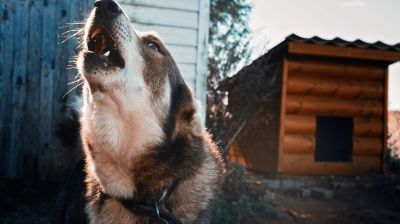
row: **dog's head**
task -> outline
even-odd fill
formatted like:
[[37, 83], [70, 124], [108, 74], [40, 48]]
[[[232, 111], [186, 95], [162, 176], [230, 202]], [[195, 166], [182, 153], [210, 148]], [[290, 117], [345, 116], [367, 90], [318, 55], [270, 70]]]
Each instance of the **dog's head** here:
[[186, 115], [190, 116], [194, 114], [193, 99], [179, 72], [178, 68], [172, 57], [160, 39], [154, 33], [140, 33], [135, 30], [127, 15], [114, 0], [97, 0], [91, 13], [86, 23], [82, 49], [78, 57], [77, 66], [84, 79], [87, 93], [91, 99], [99, 101], [110, 99], [120, 105], [128, 105], [132, 108], [138, 108], [150, 104], [152, 110], [161, 123], [165, 123], [166, 116], [171, 113], [174, 102], [173, 98], [178, 97], [184, 99], [187, 110]]

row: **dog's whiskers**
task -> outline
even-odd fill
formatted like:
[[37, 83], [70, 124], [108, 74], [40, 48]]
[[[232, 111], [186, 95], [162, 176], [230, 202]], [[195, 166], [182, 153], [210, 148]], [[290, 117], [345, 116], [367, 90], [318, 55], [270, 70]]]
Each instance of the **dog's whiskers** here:
[[86, 23], [83, 21], [77, 21], [75, 22], [67, 23], [65, 24], [72, 25], [83, 25]]
[[79, 73], [77, 73], [77, 76], [76, 74], [75, 79], [80, 78], [82, 80], [83, 80], [82, 75]]
[[68, 33], [73, 32], [81, 32], [82, 31], [82, 27], [81, 29], [73, 29], [65, 31], [64, 33], [60, 34], [60, 36], [63, 36]]
[[71, 89], [66, 93], [63, 95], [62, 99], [65, 99], [66, 96], [74, 90], [80, 86], [84, 84], [83, 80], [81, 79], [76, 81], [81, 81], [83, 82], [79, 82], [81, 83], [77, 82], [79, 83]]
[[67, 65], [66, 68], [68, 70], [77, 69], [76, 66], [76, 61], [72, 61], [68, 62], [71, 63]]
[[[82, 36], [83, 32], [84, 34], [84, 29], [83, 24], [84, 26], [84, 21], [77, 21], [70, 23], [66, 23], [66, 26], [62, 26], [58, 28], [63, 29], [69, 29], [58, 36], [61, 38], [66, 38], [63, 40], [58, 44], [62, 44], [68, 40], [74, 37], [78, 36]], [[77, 27], [73, 28], [72, 25], [78, 25], [81, 27]], [[72, 34], [72, 35], [69, 34], [73, 33]]]
[[[79, 79], [69, 82], [67, 85], [70, 85], [76, 83], [80, 81], [84, 81], [83, 80], [80, 76]], [[78, 76], [75, 77], [75, 78], [76, 79]]]
[[82, 39], [82, 42], [81, 40], [75, 49], [78, 50], [81, 46], [82, 48], [82, 46], [84, 42]]
[[[77, 32], [67, 37], [66, 36], [66, 40], [65, 38], [61, 43], [61, 44], [74, 37], [83, 33], [84, 31], [84, 29], [78, 29], [80, 30], [76, 31]], [[68, 32], [69, 31], [65, 32], [64, 34]]]

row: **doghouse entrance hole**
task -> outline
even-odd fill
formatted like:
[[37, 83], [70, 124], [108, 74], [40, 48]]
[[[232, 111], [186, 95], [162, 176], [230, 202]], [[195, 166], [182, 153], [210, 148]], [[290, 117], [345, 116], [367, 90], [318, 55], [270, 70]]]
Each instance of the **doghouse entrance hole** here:
[[353, 140], [353, 119], [350, 117], [338, 117], [322, 116], [318, 116], [317, 119], [316, 144], [315, 157], [315, 161], [320, 162], [352, 162]]

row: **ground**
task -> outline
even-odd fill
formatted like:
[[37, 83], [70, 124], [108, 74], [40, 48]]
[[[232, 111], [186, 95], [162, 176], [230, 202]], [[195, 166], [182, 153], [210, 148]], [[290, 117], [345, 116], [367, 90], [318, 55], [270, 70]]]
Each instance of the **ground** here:
[[[231, 213], [229, 223], [261, 223], [284, 224], [290, 223], [311, 224], [328, 224], [332, 223], [349, 224], [359, 223], [366, 224], [386, 224], [400, 223], [400, 182], [398, 176], [385, 177], [380, 175], [342, 177], [303, 177], [289, 176], [271, 177], [256, 172], [244, 171], [238, 175], [236, 170], [236, 174], [229, 174], [223, 190], [234, 196], [236, 190], [241, 189], [241, 192], [234, 198], [226, 199], [223, 207], [231, 211], [235, 209], [229, 205], [238, 205], [241, 197], [252, 198], [245, 204], [248, 208], [243, 207]], [[246, 186], [237, 187], [237, 180], [244, 181]], [[247, 212], [239, 216], [235, 215], [246, 210]], [[217, 216], [219, 221], [224, 220]], [[263, 205], [262, 211], [259, 204]]]
[[54, 209], [58, 191], [59, 184], [49, 183], [40, 183], [29, 181], [13, 181], [2, 179], [0, 179], [0, 224], [23, 224], [27, 223], [32, 224], [47, 223], [51, 223], [52, 212]]
[[400, 223], [400, 209], [398, 206], [399, 201], [394, 201], [391, 195], [383, 195], [388, 192], [381, 192], [382, 189], [364, 189], [357, 187], [356, 188], [335, 190], [335, 198], [329, 199], [303, 198], [295, 194], [291, 194], [286, 192], [281, 192], [277, 194], [275, 199], [271, 203], [276, 210], [278, 217], [274, 220], [267, 221], [264, 223], [273, 223], [277, 224], [290, 223], [321, 224], [322, 223], [360, 223], [364, 224], [385, 223]]
[[[213, 223], [261, 223], [284, 224], [291, 223], [309, 224], [352, 223], [373, 224], [400, 223], [400, 183], [397, 176], [385, 177], [379, 175], [363, 177], [271, 177], [258, 173], [242, 170], [238, 175], [229, 175], [224, 187], [226, 201], [220, 203]], [[0, 223], [50, 223], [54, 209], [60, 184], [38, 183], [26, 181], [18, 181], [0, 180]], [[309, 192], [319, 188], [324, 194], [319, 195]], [[244, 190], [238, 195], [232, 194], [239, 189]]]

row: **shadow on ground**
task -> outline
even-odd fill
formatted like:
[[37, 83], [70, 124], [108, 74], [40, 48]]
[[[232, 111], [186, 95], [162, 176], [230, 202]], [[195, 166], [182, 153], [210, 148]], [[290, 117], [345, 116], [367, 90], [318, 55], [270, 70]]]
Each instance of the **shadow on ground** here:
[[[342, 178], [338, 177], [302, 177], [301, 181], [314, 184], [296, 185], [292, 177], [279, 177], [279, 185], [276, 178], [257, 173], [247, 171], [241, 167], [235, 166], [230, 166], [228, 176], [223, 187], [221, 199], [217, 204], [214, 214], [213, 223], [265, 223], [280, 224], [289, 223], [320, 224], [341, 223], [386, 224], [400, 223], [400, 182], [398, 177], [385, 178], [381, 176], [355, 177]], [[32, 224], [41, 223], [51, 223], [53, 217], [59, 201], [58, 197], [63, 185], [59, 183], [42, 183], [27, 181], [12, 181], [2, 179], [0, 185], [0, 223], [10, 223], [17, 224], [28, 223]], [[328, 193], [320, 195], [309, 193], [316, 186]], [[289, 179], [293, 185], [282, 184]]]

